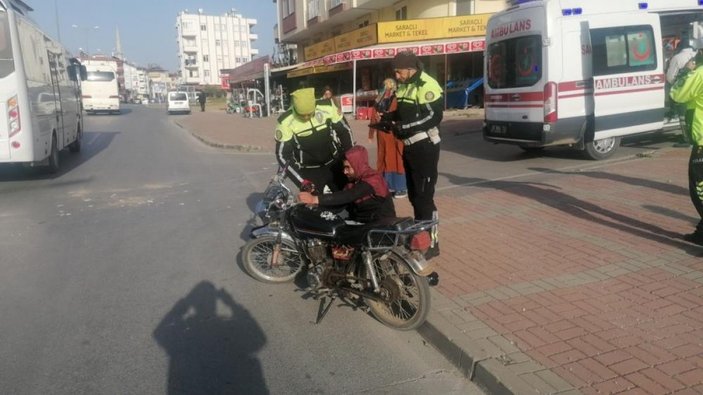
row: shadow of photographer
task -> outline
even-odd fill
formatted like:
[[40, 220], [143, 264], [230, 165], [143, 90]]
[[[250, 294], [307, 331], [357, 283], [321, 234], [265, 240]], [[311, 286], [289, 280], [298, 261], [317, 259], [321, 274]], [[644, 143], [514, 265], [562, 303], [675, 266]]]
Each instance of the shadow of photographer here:
[[167, 394], [193, 393], [212, 394], [269, 394], [256, 353], [267, 343], [265, 335], [259, 326], [246, 309], [236, 303], [228, 292], [223, 289], [217, 289], [211, 282], [203, 281], [196, 285], [187, 296], [179, 300], [163, 318], [153, 333], [153, 337], [169, 356], [169, 368], [167, 386]]

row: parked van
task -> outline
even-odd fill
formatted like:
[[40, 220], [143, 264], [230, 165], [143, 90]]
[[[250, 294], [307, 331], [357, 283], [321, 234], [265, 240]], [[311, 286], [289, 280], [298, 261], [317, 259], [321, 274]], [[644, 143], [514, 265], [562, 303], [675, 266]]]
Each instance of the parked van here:
[[620, 144], [621, 137], [639, 133], [678, 127], [678, 119], [665, 122], [665, 72], [666, 58], [663, 43], [681, 36], [694, 37], [697, 21], [703, 21], [703, 8], [699, 0], [660, 0], [624, 1], [600, 0], [513, 0], [509, 8], [493, 15], [488, 21], [484, 69], [485, 109], [484, 138], [490, 142], [515, 144], [528, 151], [555, 145], [570, 145], [581, 150], [591, 159], [603, 159], [612, 155]]
[[189, 100], [187, 92], [182, 91], [169, 91], [167, 98], [167, 110], [169, 114], [178, 113], [189, 113], [191, 112]]

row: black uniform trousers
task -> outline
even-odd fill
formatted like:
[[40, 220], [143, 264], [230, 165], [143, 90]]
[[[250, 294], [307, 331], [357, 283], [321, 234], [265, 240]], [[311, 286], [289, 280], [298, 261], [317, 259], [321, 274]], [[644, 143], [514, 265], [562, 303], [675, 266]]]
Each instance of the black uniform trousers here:
[[689, 176], [689, 191], [691, 200], [701, 219], [696, 227], [696, 233], [703, 236], [703, 146], [693, 146], [689, 162], [688, 174]]
[[433, 220], [437, 210], [434, 201], [435, 186], [438, 178], [438, 164], [440, 152], [440, 147], [439, 143], [435, 144], [428, 138], [404, 147], [403, 158], [403, 163], [405, 168], [408, 191], [408, 197], [413, 207], [415, 220]]

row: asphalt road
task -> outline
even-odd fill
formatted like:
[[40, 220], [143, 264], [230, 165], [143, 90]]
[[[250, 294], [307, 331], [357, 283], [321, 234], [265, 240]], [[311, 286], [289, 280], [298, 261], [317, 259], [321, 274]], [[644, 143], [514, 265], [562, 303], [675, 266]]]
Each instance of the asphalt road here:
[[294, 284], [272, 286], [261, 284], [246, 276], [237, 264], [237, 254], [246, 236], [244, 229], [254, 203], [274, 169], [272, 155], [240, 154], [208, 148], [174, 125], [163, 110], [129, 105], [121, 116], [88, 116], [81, 154], [61, 153], [62, 171], [54, 177], [35, 169], [0, 168], [0, 392], [18, 394], [134, 393], [139, 394], [180, 393], [319, 393], [478, 394], [480, 390], [460, 376], [447, 361], [415, 334], [392, 331], [361, 312], [335, 306], [319, 326], [313, 323], [318, 307], [316, 301], [303, 299]]

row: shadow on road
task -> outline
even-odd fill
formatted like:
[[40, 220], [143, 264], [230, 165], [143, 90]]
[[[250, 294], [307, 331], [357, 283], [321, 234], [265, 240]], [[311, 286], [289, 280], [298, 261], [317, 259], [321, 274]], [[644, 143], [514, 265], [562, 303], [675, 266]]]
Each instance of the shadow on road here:
[[498, 190], [530, 199], [563, 212], [569, 215], [601, 225], [606, 226], [646, 239], [678, 248], [693, 256], [703, 256], [700, 247], [691, 245], [681, 239], [682, 235], [678, 233], [669, 231], [658, 226], [638, 220], [597, 205], [574, 197], [545, 184], [537, 184], [526, 182], [500, 181], [491, 181], [478, 178], [469, 178], [447, 173], [439, 173], [448, 179], [450, 183], [461, 186], [470, 184], [474, 187], [487, 188]]
[[153, 333], [153, 337], [167, 353], [170, 359], [167, 386], [167, 394], [269, 394], [263, 375], [262, 368], [256, 354], [266, 343], [265, 334], [248, 311], [234, 301], [231, 295], [223, 289], [216, 289], [212, 282], [204, 281], [196, 285], [188, 295], [176, 302], [172, 309], [166, 314]]
[[27, 167], [20, 165], [10, 165], [0, 166], [0, 182], [9, 181], [36, 180], [51, 179], [58, 178], [90, 160], [108, 147], [120, 132], [93, 132], [85, 131], [81, 140], [81, 151], [78, 153], [71, 153], [67, 149], [60, 152], [59, 157], [60, 171], [54, 174], [47, 173], [45, 166]]
[[588, 171], [564, 171], [546, 168], [528, 168], [529, 170], [546, 174], [571, 175], [584, 176], [599, 179], [604, 179], [631, 185], [645, 187], [666, 192], [677, 195], [681, 195], [688, 196], [688, 189], [677, 185], [660, 182], [642, 178], [632, 177], [604, 172], [587, 170]]

